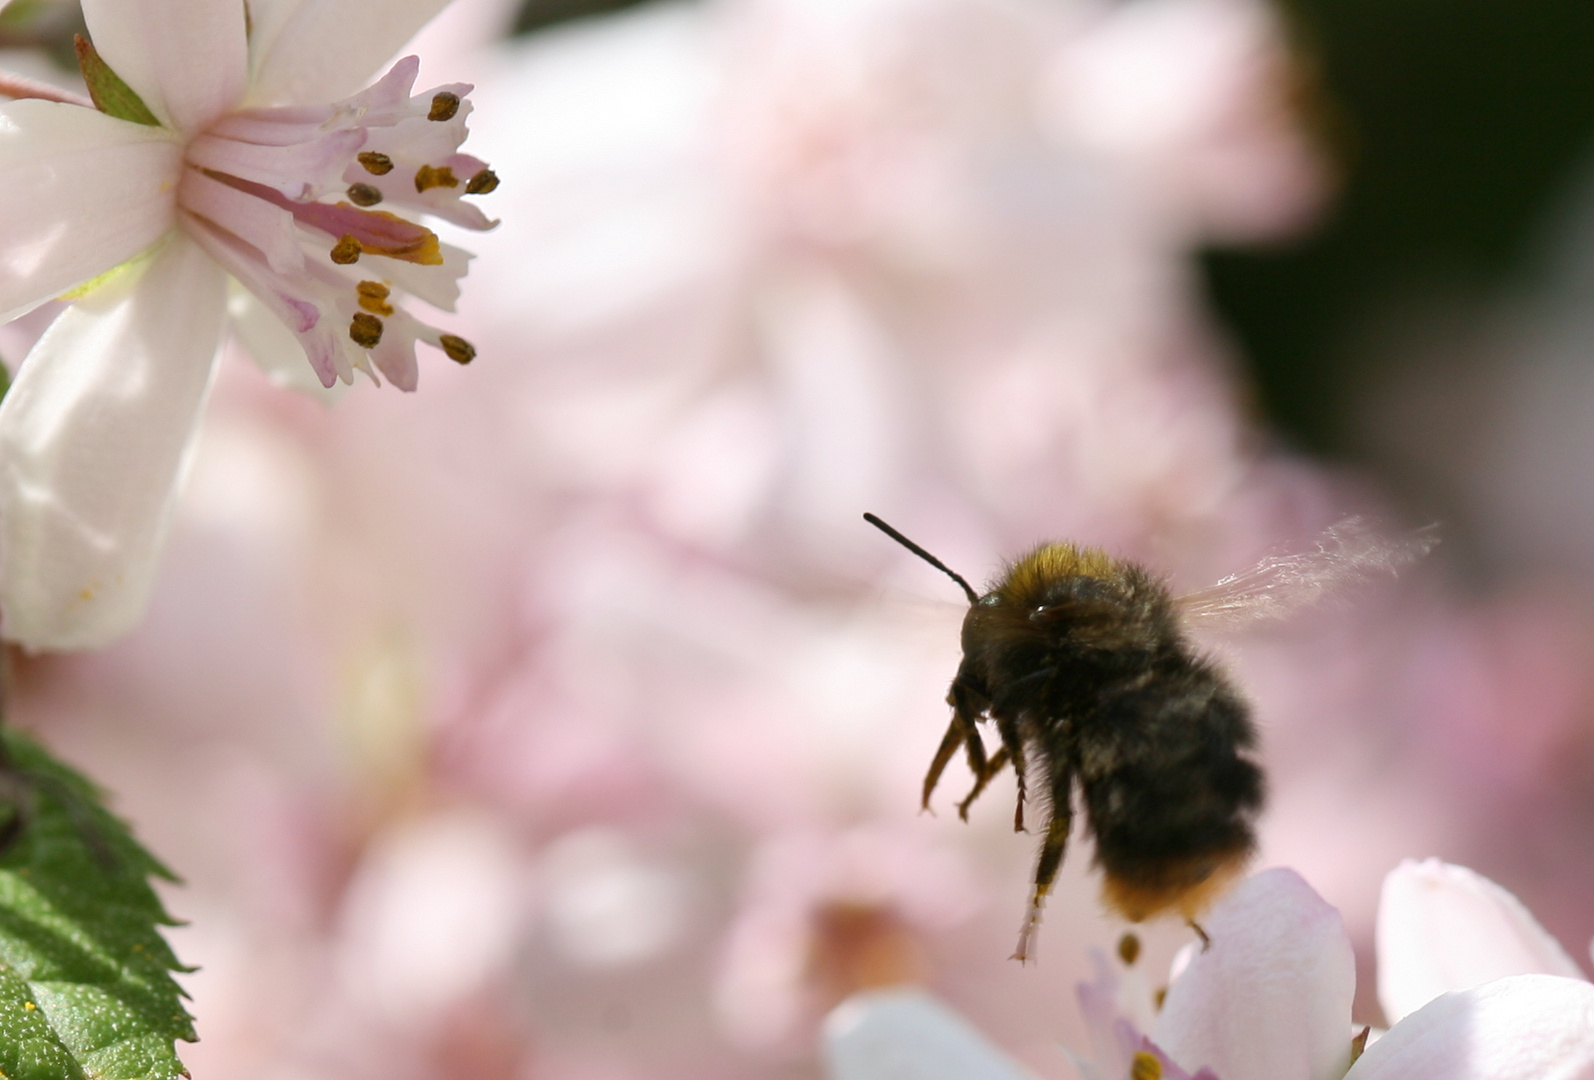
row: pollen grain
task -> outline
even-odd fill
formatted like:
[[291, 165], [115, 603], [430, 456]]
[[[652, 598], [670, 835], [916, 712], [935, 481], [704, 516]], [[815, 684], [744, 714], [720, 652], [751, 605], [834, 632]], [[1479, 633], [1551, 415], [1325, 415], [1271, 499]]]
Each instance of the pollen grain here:
[[468, 341], [455, 335], [449, 334], [442, 334], [439, 339], [440, 346], [449, 358], [462, 365], [468, 364], [476, 357], [476, 349]]
[[365, 311], [377, 316], [391, 316], [395, 309], [388, 301], [390, 290], [385, 284], [376, 281], [367, 280], [357, 283], [358, 305]]
[[446, 121], [451, 119], [457, 114], [460, 104], [460, 98], [451, 92], [441, 91], [434, 95], [428, 115], [428, 121]]
[[363, 348], [370, 349], [380, 343], [383, 327], [381, 320], [375, 316], [364, 312], [356, 312], [352, 318], [348, 335], [355, 343]]
[[344, 234], [330, 251], [330, 257], [332, 262], [339, 265], [349, 265], [358, 261], [363, 249], [361, 244], [353, 235]]
[[428, 165], [422, 165], [416, 173], [414, 182], [417, 193], [422, 193], [434, 187], [445, 187], [452, 188], [458, 186], [459, 181], [454, 175], [451, 168], [447, 166], [435, 167]]

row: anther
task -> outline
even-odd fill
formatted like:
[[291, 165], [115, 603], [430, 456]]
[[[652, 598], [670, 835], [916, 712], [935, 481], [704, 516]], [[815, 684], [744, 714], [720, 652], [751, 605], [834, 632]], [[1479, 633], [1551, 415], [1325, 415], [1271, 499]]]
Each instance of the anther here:
[[391, 290], [385, 284], [375, 281], [365, 280], [357, 284], [358, 303], [361, 308], [374, 315], [389, 316], [395, 312], [393, 306], [387, 302]]
[[1146, 1051], [1137, 1051], [1133, 1057], [1129, 1075], [1132, 1080], [1161, 1080], [1163, 1072], [1161, 1063], [1155, 1055]]
[[429, 165], [422, 165], [416, 172], [414, 183], [416, 191], [420, 194], [433, 187], [455, 187], [459, 184], [450, 167], [446, 166], [435, 168]]
[[394, 166], [392, 159], [387, 155], [379, 152], [365, 151], [357, 154], [357, 159], [367, 172], [374, 175], [384, 175], [392, 170]]
[[450, 92], [443, 91], [434, 95], [428, 115], [428, 120], [435, 121], [446, 121], [453, 118], [457, 113], [460, 103], [460, 97]]
[[1126, 967], [1133, 966], [1141, 952], [1141, 943], [1137, 935], [1131, 932], [1125, 932], [1119, 940], [1117, 950], [1119, 957]]
[[357, 262], [363, 250], [361, 244], [354, 236], [346, 234], [331, 248], [330, 257], [333, 262], [340, 265], [348, 265]]
[[348, 335], [357, 345], [367, 349], [375, 347], [381, 340], [383, 329], [382, 321], [373, 315], [358, 311], [352, 318]]
[[468, 180], [465, 187], [465, 193], [472, 195], [485, 194], [494, 191], [499, 185], [499, 178], [490, 168], [483, 168]]
[[381, 202], [383, 198], [381, 191], [374, 186], [364, 183], [354, 183], [347, 190], [347, 194], [351, 202], [361, 207], [367, 207], [375, 205]]
[[439, 337], [439, 342], [446, 355], [452, 360], [462, 365], [468, 364], [476, 357], [476, 350], [469, 342], [457, 336], [449, 334], [444, 334]]

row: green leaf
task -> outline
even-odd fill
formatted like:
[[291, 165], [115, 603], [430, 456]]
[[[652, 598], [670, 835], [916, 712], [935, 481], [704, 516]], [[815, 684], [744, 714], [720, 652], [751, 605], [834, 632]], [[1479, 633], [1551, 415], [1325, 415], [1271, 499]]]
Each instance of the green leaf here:
[[157, 928], [174, 924], [150, 884], [150, 877], [175, 878], [133, 838], [126, 825], [102, 807], [99, 791], [81, 775], [51, 758], [36, 742], [10, 729], [0, 729], [0, 742], [11, 762], [0, 762], [0, 796], [20, 814], [14, 840], [0, 854], [0, 1073], [8, 1080], [171, 1080], [188, 1075], [175, 1053], [175, 1040], [194, 1041], [194, 1030], [172, 972], [184, 970]]
[[80, 35], [75, 35], [74, 44], [80, 69], [95, 107], [110, 116], [143, 125], [158, 126], [160, 122], [138, 95], [128, 86], [100, 56], [90, 41]]

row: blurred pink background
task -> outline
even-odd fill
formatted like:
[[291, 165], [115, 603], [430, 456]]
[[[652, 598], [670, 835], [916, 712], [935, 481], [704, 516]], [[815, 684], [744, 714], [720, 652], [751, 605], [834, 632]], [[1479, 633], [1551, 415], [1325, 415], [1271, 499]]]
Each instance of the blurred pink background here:
[[[1288, 452], [1255, 415], [1237, 347], [1207, 307], [1191, 258], [1199, 246], [1285, 241], [1331, 215], [1339, 169], [1298, 110], [1303, 73], [1277, 14], [1261, 0], [748, 0], [659, 4], [506, 42], [509, 5], [460, 0], [417, 43], [424, 81], [475, 80], [472, 148], [503, 177], [453, 329], [479, 348], [469, 369], [433, 357], [414, 396], [356, 387], [331, 405], [270, 386], [240, 355], [226, 363], [147, 624], [97, 656], [18, 658], [19, 719], [116, 793], [116, 806], [188, 883], [167, 893], [203, 1041], [182, 1051], [196, 1078], [605, 1080], [815, 1077], [815, 1020], [848, 990], [906, 978], [930, 985], [1043, 1078], [1074, 1075], [1058, 1045], [1081, 1043], [1072, 987], [1124, 928], [1099, 910], [1087, 839], [1076, 840], [1030, 967], [1009, 962], [1038, 840], [1009, 832], [1010, 775], [957, 821], [965, 772], [950, 769], [931, 816], [918, 814], [918, 786], [945, 724], [962, 601], [955, 587], [860, 521], [874, 510], [978, 583], [1034, 541], [1064, 536], [1148, 562], [1195, 589], [1360, 511], [1399, 531], [1425, 523], [1365, 476]], [[1439, 379], [1381, 387], [1365, 422], [1466, 504], [1517, 573], [1468, 586], [1444, 549], [1411, 573], [1269, 630], [1209, 642], [1253, 697], [1272, 789], [1258, 865], [1291, 865], [1346, 916], [1362, 958], [1360, 1019], [1375, 1023], [1370, 941], [1379, 880], [1400, 858], [1434, 855], [1475, 867], [1514, 891], [1580, 959], [1592, 934], [1590, 593], [1594, 506], [1566, 463], [1583, 460], [1594, 384], [1577, 363], [1592, 329], [1579, 299], [1594, 241], [1586, 222], [1557, 264]], [[1191, 935], [1179, 925], [1143, 930], [1153, 972]], [[1455, 343], [1429, 337], [1412, 356], [1446, 366]], [[0, 336], [7, 357], [34, 326]]]

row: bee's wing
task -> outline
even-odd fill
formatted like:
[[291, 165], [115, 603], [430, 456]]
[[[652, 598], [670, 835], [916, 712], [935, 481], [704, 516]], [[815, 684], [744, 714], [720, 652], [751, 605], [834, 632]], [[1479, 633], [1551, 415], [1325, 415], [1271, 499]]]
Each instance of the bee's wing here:
[[1394, 538], [1378, 533], [1362, 517], [1352, 516], [1339, 521], [1320, 534], [1314, 551], [1269, 555], [1249, 569], [1224, 578], [1212, 586], [1176, 598], [1175, 603], [1189, 626], [1231, 631], [1251, 624], [1282, 618], [1337, 591], [1381, 574], [1392, 575], [1426, 555], [1440, 540], [1436, 524]]

